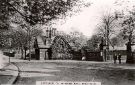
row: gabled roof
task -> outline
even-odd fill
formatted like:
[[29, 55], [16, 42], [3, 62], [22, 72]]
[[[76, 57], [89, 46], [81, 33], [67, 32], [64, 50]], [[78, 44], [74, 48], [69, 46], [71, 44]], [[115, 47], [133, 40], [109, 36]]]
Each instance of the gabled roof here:
[[[43, 37], [40, 36], [36, 37], [38, 47], [37, 45], [37, 48], [42, 49], [46, 49], [50, 48], [54, 41], [54, 40], [59, 38], [59, 36], [55, 36], [50, 39]], [[75, 49], [76, 48], [74, 44], [73, 43], [69, 43], [68, 42], [69, 46], [72, 46], [70, 47]], [[60, 37], [60, 39], [64, 39], [62, 38]], [[45, 39], [44, 40], [44, 38], [45, 38]], [[65, 42], [66, 42], [66, 41], [65, 40]]]
[[35, 39], [37, 39], [38, 48], [48, 48], [44, 43], [43, 39], [39, 36]]
[[[40, 49], [47, 49], [50, 48], [50, 47], [54, 39], [55, 39], [55, 37], [53, 37], [51, 38], [51, 42], [47, 43], [46, 42], [48, 42], [48, 40], [42, 38], [46, 38], [42, 36], [43, 37], [39, 36], [35, 38], [37, 39], [38, 48], [40, 48]], [[45, 42], [44, 40], [46, 40]], [[46, 44], [45, 43], [46, 43]]]

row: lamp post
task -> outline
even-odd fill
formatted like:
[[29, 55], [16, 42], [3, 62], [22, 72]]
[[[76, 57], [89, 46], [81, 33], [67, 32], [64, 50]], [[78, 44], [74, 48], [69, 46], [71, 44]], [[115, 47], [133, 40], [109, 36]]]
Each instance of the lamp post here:
[[12, 39], [10, 37], [9, 39], [9, 46], [10, 50], [9, 54], [10, 52], [9, 59], [9, 63], [10, 63], [11, 51], [11, 43]]

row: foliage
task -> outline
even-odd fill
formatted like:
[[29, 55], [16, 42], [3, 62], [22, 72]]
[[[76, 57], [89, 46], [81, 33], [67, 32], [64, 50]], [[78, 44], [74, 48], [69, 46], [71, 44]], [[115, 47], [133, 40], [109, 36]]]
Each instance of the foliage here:
[[127, 38], [126, 40], [122, 31], [120, 31], [117, 35], [112, 38], [111, 39], [111, 44], [114, 46], [125, 46], [126, 41], [127, 43]]
[[113, 37], [112, 39], [111, 37], [111, 42], [113, 46], [118, 46], [119, 42], [119, 39], [117, 37]]
[[75, 47], [76, 51], [77, 50], [81, 49], [84, 45], [86, 45], [87, 38], [80, 32], [76, 31], [72, 31], [74, 32], [70, 32], [69, 34], [64, 33], [63, 32], [61, 36], [63, 36], [69, 44], [73, 47]]
[[8, 10], [6, 8], [6, 3], [5, 5], [4, 0], [0, 0], [0, 29], [7, 29], [8, 27], [8, 20], [7, 22], [8, 18]]
[[95, 50], [99, 50], [99, 44], [101, 41], [102, 37], [101, 37], [97, 35], [93, 35], [87, 42], [87, 46], [88, 45], [90, 50], [95, 51]]
[[27, 34], [24, 30], [20, 29], [16, 29], [18, 30], [13, 30], [12, 33], [11, 37], [12, 39], [12, 47], [21, 47], [25, 45], [27, 45], [28, 38]]
[[2, 30], [0, 33], [0, 48], [10, 48], [9, 38], [9, 34], [7, 33], [10, 33], [6, 31], [6, 34], [4, 30], [4, 33]]
[[[78, 1], [76, 0], [66, 0], [68, 1], [62, 0], [16, 0], [18, 1], [14, 0], [7, 0], [5, 1], [3, 0], [3, 2], [8, 9], [9, 15], [7, 16], [15, 14], [14, 15], [16, 16], [17, 14], [22, 15], [18, 17], [25, 19], [23, 20], [25, 21], [31, 25], [35, 25], [39, 23], [44, 24], [49, 21], [56, 18], [61, 17], [58, 15], [65, 15], [68, 10], [71, 10], [74, 5], [73, 4]], [[17, 21], [16, 23], [18, 23]]]
[[123, 29], [122, 30], [123, 34], [123, 38], [126, 39], [128, 39], [129, 42], [133, 42], [134, 38], [133, 36], [135, 31], [135, 20], [134, 16], [129, 16], [125, 17], [125, 18], [122, 24]]
[[78, 31], [75, 31], [70, 33], [71, 38], [69, 42], [73, 42], [75, 46], [79, 49], [85, 45], [87, 40], [87, 38], [83, 35], [84, 34]]
[[28, 34], [26, 30], [18, 28], [19, 29], [12, 30], [10, 38], [12, 38], [12, 47], [28, 47], [28, 42], [30, 39], [32, 44], [33, 42], [32, 41], [33, 37], [34, 37], [38, 36], [42, 34], [42, 30], [34, 28], [30, 31], [30, 37]]

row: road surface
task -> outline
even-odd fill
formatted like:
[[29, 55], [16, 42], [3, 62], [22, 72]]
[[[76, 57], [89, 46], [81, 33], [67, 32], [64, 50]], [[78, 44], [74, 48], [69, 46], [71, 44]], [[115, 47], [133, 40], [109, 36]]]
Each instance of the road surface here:
[[36, 81], [45, 81], [49, 80], [52, 81], [92, 81], [101, 82], [102, 84], [103, 85], [134, 85], [135, 83], [135, 70], [133, 69], [126, 69], [120, 68], [112, 63], [96, 63], [88, 61], [80, 61], [82, 62], [74, 61], [61, 61], [63, 62], [57, 61], [51, 61], [45, 62], [47, 61], [42, 62], [38, 62], [32, 61], [28, 62], [28, 61], [26, 62], [15, 62], [15, 64], [19, 66], [21, 73], [20, 71], [20, 76], [18, 80], [17, 80], [15, 84], [32, 84], [32, 85], [36, 84]]

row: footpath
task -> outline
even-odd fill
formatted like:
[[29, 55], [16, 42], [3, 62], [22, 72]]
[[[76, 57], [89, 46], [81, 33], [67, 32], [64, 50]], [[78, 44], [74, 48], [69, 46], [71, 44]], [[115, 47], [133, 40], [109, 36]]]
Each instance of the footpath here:
[[0, 69], [0, 85], [7, 85], [5, 84], [11, 85], [15, 82], [19, 74], [18, 68], [12, 63], [10, 63], [6, 64], [3, 68]]

